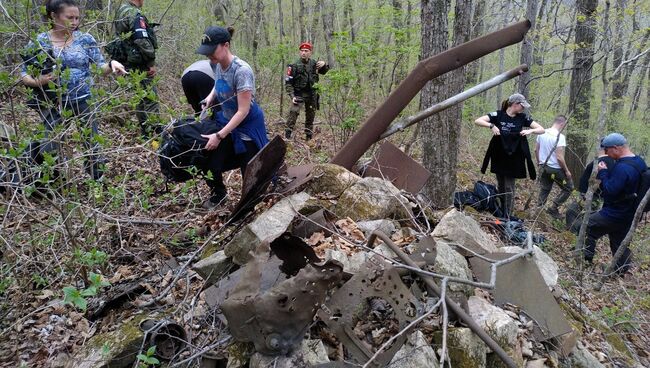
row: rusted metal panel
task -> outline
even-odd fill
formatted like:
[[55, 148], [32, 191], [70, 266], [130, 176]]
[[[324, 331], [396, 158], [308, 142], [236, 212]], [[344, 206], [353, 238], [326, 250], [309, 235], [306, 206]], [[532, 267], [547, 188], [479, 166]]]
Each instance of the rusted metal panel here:
[[[373, 256], [359, 269], [364, 270], [355, 275], [338, 290], [318, 313], [318, 317], [333, 331], [350, 353], [354, 362], [362, 364], [368, 361], [374, 353], [368, 345], [357, 337], [353, 331], [358, 320], [363, 318], [363, 312], [372, 299], [379, 298], [388, 303], [392, 309], [400, 330], [405, 328], [416, 316], [417, 310], [414, 297], [409, 290], [402, 282], [396, 270], [377, 256]], [[371, 366], [384, 366], [389, 363], [394, 355], [404, 343], [408, 334], [403, 334], [387, 349], [383, 352], [373, 361]]]
[[311, 178], [311, 173], [316, 164], [306, 164], [304, 165], [295, 166], [287, 168], [287, 176], [290, 181], [281, 191], [283, 193], [287, 193], [297, 189], [308, 182]]
[[425, 168], [390, 142], [383, 142], [380, 147], [375, 159], [373, 159], [364, 173], [364, 177], [377, 177], [386, 179], [392, 182], [397, 188], [402, 189], [415, 194], [419, 192], [432, 174]]
[[[534, 336], [539, 341], [545, 341], [571, 332], [572, 330], [564, 314], [546, 284], [535, 262], [531, 259], [521, 258], [511, 263], [499, 266], [495, 283], [495, 288], [492, 292], [495, 299], [495, 304], [500, 305], [510, 303], [521, 307], [535, 322]], [[490, 263], [473, 256], [470, 260], [472, 269], [479, 281], [490, 282]], [[491, 253], [486, 257], [497, 261], [512, 257], [511, 253]]]
[[522, 41], [524, 36], [530, 28], [531, 22], [526, 20], [468, 42], [421, 61], [416, 66], [411, 72], [378, 108], [369, 116], [364, 124], [347, 142], [330, 162], [350, 169], [372, 144], [376, 143], [390, 124], [425, 85], [428, 81], [499, 49]]
[[267, 188], [284, 162], [286, 151], [286, 144], [281, 137], [276, 136], [251, 159], [246, 168], [243, 179], [241, 198], [231, 215], [231, 220], [235, 221], [243, 217], [254, 208], [257, 203], [262, 199], [261, 195]]
[[[276, 239], [274, 247], [277, 256], [282, 257], [296, 253], [301, 253], [302, 257], [293, 256], [284, 260], [279, 269], [289, 272], [298, 272], [295, 276], [279, 282], [268, 289], [264, 289], [262, 283], [265, 276], [265, 266], [269, 260], [271, 247], [267, 241], [259, 245], [252, 260], [242, 268], [241, 278], [228, 297], [221, 305], [221, 309], [227, 320], [229, 329], [233, 337], [239, 341], [251, 341], [258, 352], [269, 355], [286, 354], [301, 342], [319, 307], [325, 300], [328, 291], [340, 282], [343, 272], [343, 267], [339, 262], [331, 260], [323, 263], [310, 263], [318, 259], [312, 249], [307, 244], [298, 244], [299, 238], [291, 237], [289, 242], [284, 238]], [[278, 248], [286, 247], [290, 248], [279, 253]], [[299, 267], [304, 263], [304, 267]]]
[[320, 210], [307, 217], [306, 219], [300, 218], [292, 227], [291, 233], [295, 236], [303, 238], [308, 238], [315, 232], [323, 231], [326, 237], [330, 236], [336, 231], [335, 226], [336, 216], [331, 212], [325, 209], [320, 209]]

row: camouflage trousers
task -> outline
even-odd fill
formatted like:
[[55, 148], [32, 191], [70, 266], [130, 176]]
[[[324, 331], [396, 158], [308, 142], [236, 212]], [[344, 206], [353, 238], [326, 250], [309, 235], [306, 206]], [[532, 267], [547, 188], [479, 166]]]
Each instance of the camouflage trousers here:
[[304, 97], [302, 102], [295, 104], [291, 103], [289, 114], [286, 124], [285, 137], [290, 139], [301, 109], [303, 104], [305, 109], [305, 136], [307, 140], [311, 139], [313, 135], [313, 124], [317, 108], [316, 99], [312, 96], [308, 97]]
[[143, 97], [139, 99], [135, 113], [140, 126], [143, 137], [150, 137], [153, 133], [157, 133], [162, 129], [159, 120], [159, 113], [158, 90], [152, 78], [147, 77], [140, 81], [140, 87], [142, 91]]

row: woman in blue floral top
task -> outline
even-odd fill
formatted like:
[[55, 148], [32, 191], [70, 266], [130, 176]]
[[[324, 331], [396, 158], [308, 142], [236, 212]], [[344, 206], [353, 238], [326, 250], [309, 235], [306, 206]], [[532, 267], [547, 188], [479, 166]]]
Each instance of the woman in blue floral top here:
[[[93, 179], [99, 179], [102, 175], [97, 144], [93, 143], [94, 137], [98, 132], [94, 109], [88, 105], [88, 100], [91, 96], [91, 88], [93, 82], [91, 65], [97, 65], [103, 74], [113, 73], [121, 75], [127, 74], [122, 63], [112, 60], [106, 63], [93, 36], [78, 30], [80, 15], [79, 6], [75, 0], [48, 0], [45, 6], [47, 17], [51, 25], [51, 30], [37, 35], [36, 42], [30, 41], [25, 50], [32, 58], [27, 58], [22, 71], [22, 81], [26, 85], [42, 92], [56, 83], [60, 89], [60, 101], [39, 101], [37, 109], [43, 118], [47, 136], [62, 119], [62, 110], [69, 110], [92, 130], [85, 144], [87, 149], [92, 149], [87, 168]], [[57, 146], [53, 143], [49, 143], [45, 150], [54, 150]], [[49, 62], [50, 68], [42, 67]], [[33, 64], [36, 68], [27, 68]], [[51, 92], [48, 96], [56, 96]], [[41, 97], [47, 94], [41, 93]]]

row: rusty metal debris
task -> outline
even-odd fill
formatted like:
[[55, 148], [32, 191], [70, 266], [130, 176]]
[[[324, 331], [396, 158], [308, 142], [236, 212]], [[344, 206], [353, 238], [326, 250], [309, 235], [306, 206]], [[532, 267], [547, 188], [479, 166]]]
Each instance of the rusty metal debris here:
[[286, 193], [297, 189], [311, 180], [311, 173], [315, 165], [313, 164], [306, 164], [304, 165], [295, 166], [287, 168], [287, 175], [289, 182], [282, 190], [282, 193]]
[[431, 172], [425, 168], [390, 142], [383, 142], [380, 146], [379, 150], [376, 156], [369, 164], [364, 173], [363, 177], [379, 177], [391, 181], [397, 188], [405, 190], [411, 193], [418, 193], [425, 184], [431, 175]]
[[[472, 317], [468, 314], [456, 303], [447, 296], [445, 296], [445, 301], [448, 307], [478, 336], [492, 349], [506, 366], [513, 368], [518, 367], [512, 359], [476, 322]], [[407, 255], [386, 235], [380, 231], [375, 230], [372, 234], [368, 241], [368, 245], [370, 248], [376, 239], [379, 238], [394, 252], [395, 252], [404, 263], [412, 268], [419, 269], [418, 265]], [[431, 277], [416, 273], [425, 283], [430, 291], [439, 297], [441, 294], [441, 290], [435, 283]]]
[[378, 108], [369, 116], [364, 124], [347, 142], [330, 162], [350, 169], [372, 144], [376, 143], [390, 124], [426, 84], [429, 80], [446, 73], [501, 48], [520, 42], [531, 26], [530, 21], [526, 20], [468, 42], [421, 61], [416, 66], [400, 84]]
[[[390, 306], [397, 322], [397, 326], [401, 331], [415, 318], [417, 313], [413, 295], [402, 282], [397, 271], [378, 256], [373, 256], [360, 268], [365, 271], [355, 275], [338, 290], [332, 296], [323, 308], [318, 312], [318, 316], [336, 335], [352, 355], [354, 361], [361, 364], [369, 360], [374, 354], [370, 345], [355, 334], [355, 327], [364, 314], [375, 305], [379, 304], [376, 308], [387, 308], [386, 303]], [[378, 356], [372, 365], [383, 366], [390, 362], [395, 353], [400, 349], [406, 339], [406, 334], [397, 339], [393, 345]]]
[[[270, 288], [264, 290], [261, 281], [264, 276], [264, 265], [269, 261], [271, 246], [267, 241], [258, 246], [252, 261], [244, 266], [239, 283], [235, 286], [230, 295], [221, 305], [221, 309], [227, 320], [231, 334], [236, 340], [253, 342], [257, 351], [269, 355], [286, 354], [301, 342], [317, 310], [324, 301], [328, 291], [342, 280], [343, 266], [338, 261], [327, 261], [323, 263], [308, 263], [297, 272], [296, 276], [281, 281]], [[292, 260], [284, 260], [283, 269], [293, 269], [286, 264]], [[286, 246], [296, 249], [293, 241]], [[306, 256], [303, 248], [303, 256], [311, 261], [311, 256]], [[276, 244], [274, 248], [282, 245]]]
[[[507, 303], [515, 304], [523, 309], [535, 322], [534, 334], [538, 341], [543, 341], [566, 334], [572, 331], [571, 327], [545, 282], [535, 262], [531, 259], [520, 258], [509, 264], [501, 266], [496, 277], [494, 293], [495, 304], [500, 305]], [[476, 278], [487, 283], [490, 279], [490, 263], [473, 256], [470, 261]], [[491, 253], [488, 257], [494, 260], [501, 260], [513, 256], [508, 253]]]
[[286, 144], [282, 138], [276, 136], [251, 159], [247, 166], [243, 177], [242, 192], [240, 200], [231, 215], [231, 221], [236, 221], [244, 217], [250, 211], [254, 208], [257, 203], [262, 199], [261, 195], [267, 188], [284, 162], [286, 151]]
[[331, 212], [325, 209], [320, 209], [320, 210], [307, 217], [306, 219], [300, 218], [292, 227], [292, 235], [304, 238], [308, 238], [315, 232], [323, 231], [326, 237], [331, 236], [336, 231], [334, 223], [336, 220], [336, 216]]
[[392, 124], [379, 138], [383, 139], [391, 135], [401, 131], [412, 125], [446, 109], [505, 82], [523, 74], [529, 70], [527, 64], [522, 64], [517, 67], [494, 77], [489, 80], [479, 84], [445, 100], [427, 108], [413, 115], [401, 119]]
[[147, 340], [147, 345], [156, 347], [155, 355], [160, 359], [168, 361], [176, 357], [184, 348], [186, 344], [187, 334], [183, 327], [171, 320], [161, 320], [145, 319], [140, 324], [141, 330], [145, 332], [145, 336]]

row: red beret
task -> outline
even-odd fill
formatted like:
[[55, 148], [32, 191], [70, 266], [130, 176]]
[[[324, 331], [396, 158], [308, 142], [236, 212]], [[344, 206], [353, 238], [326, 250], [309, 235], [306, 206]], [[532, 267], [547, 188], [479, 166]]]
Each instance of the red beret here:
[[313, 50], [313, 47], [311, 43], [307, 42], [300, 43], [299, 50], [306, 49]]

